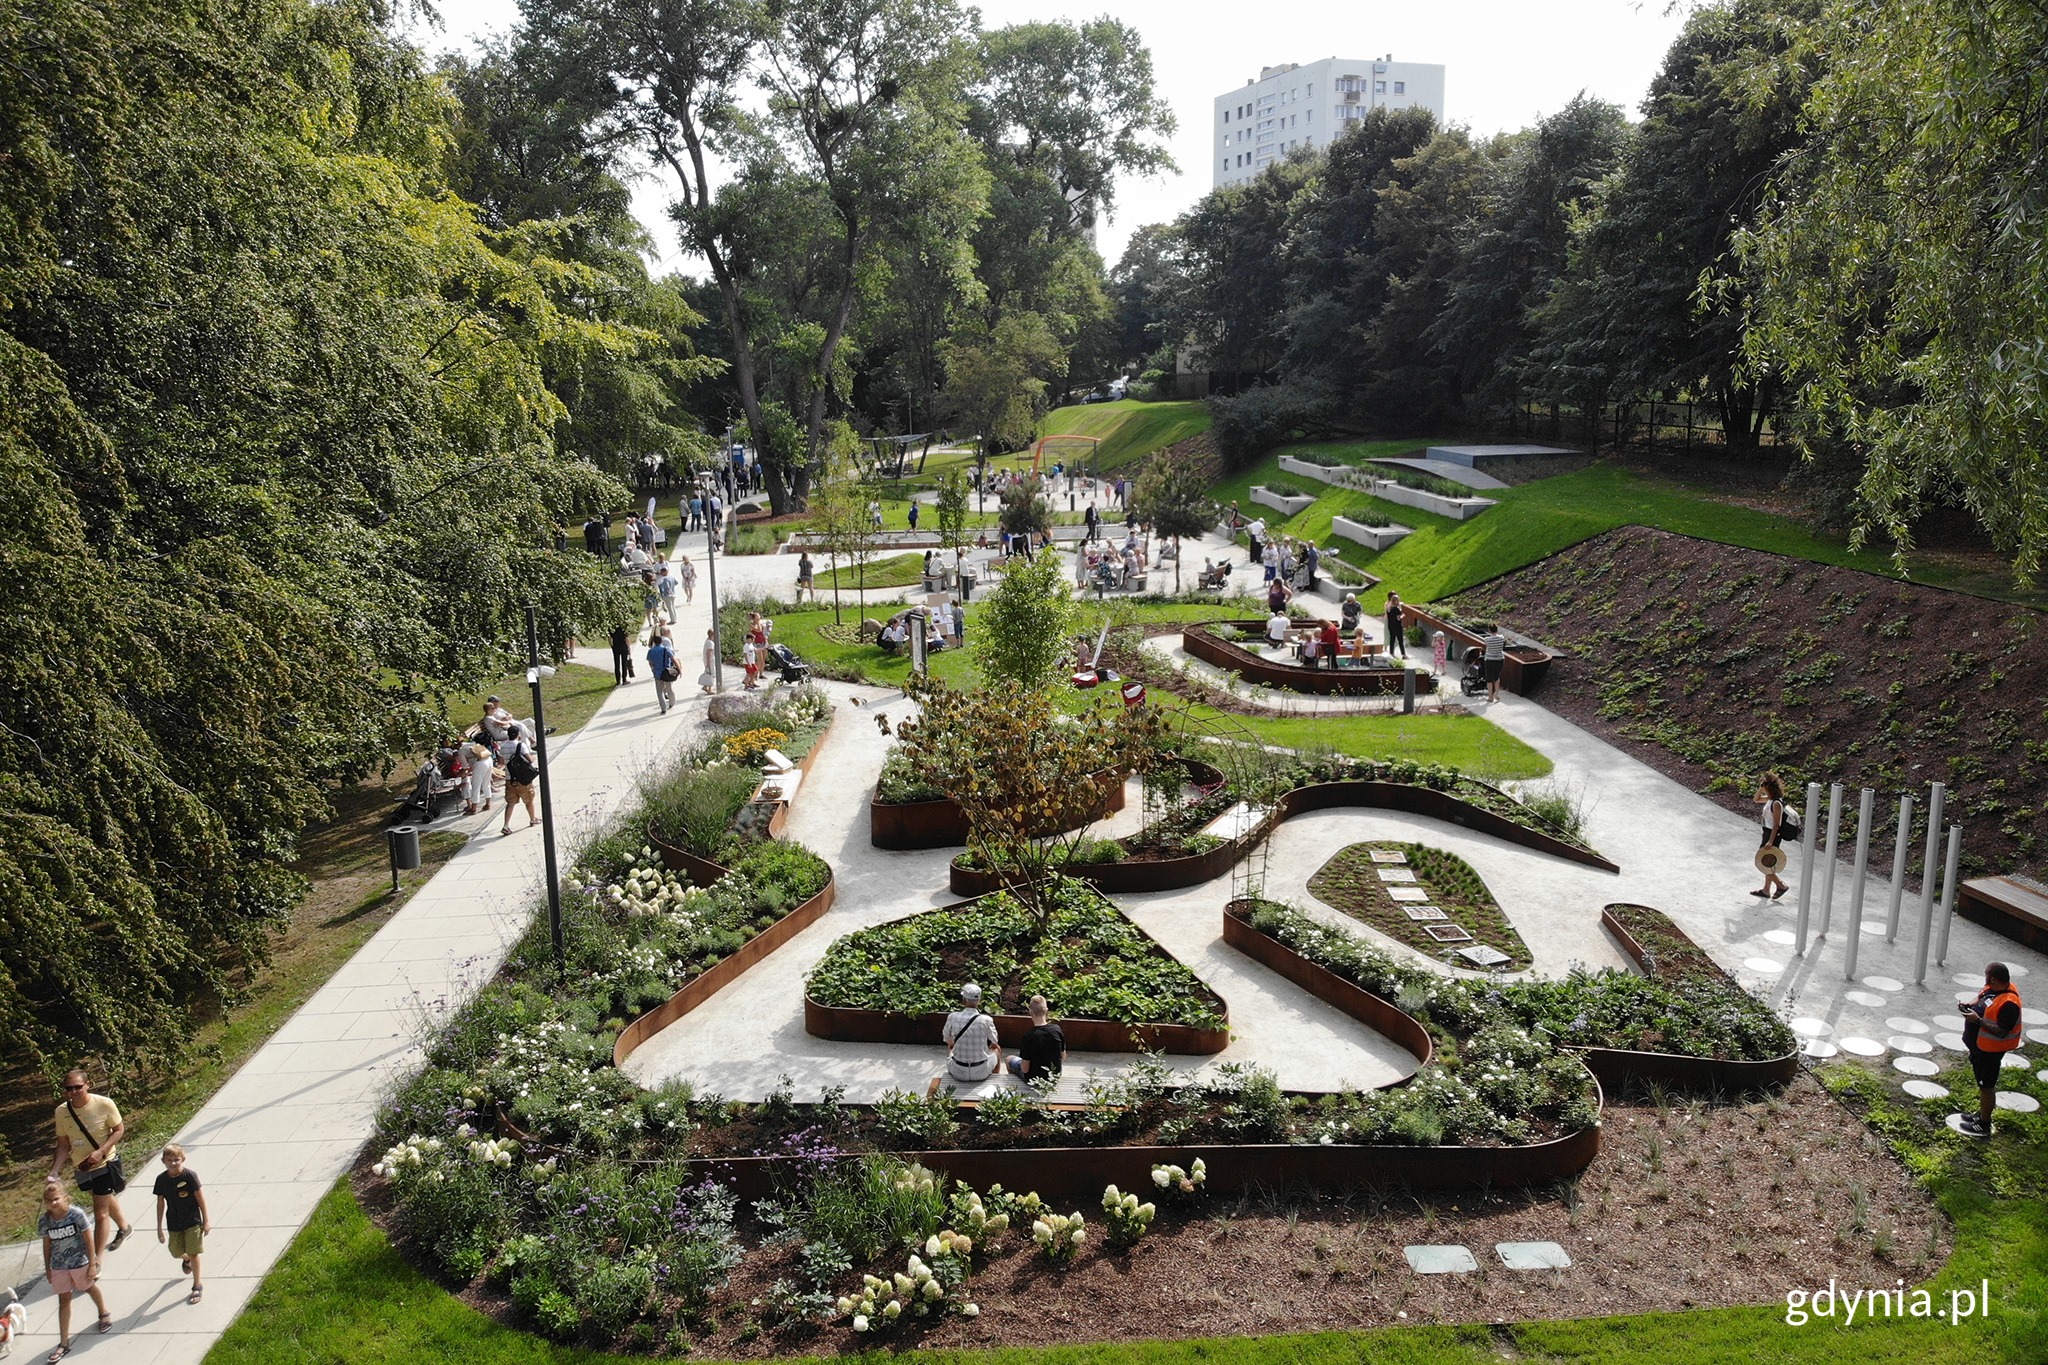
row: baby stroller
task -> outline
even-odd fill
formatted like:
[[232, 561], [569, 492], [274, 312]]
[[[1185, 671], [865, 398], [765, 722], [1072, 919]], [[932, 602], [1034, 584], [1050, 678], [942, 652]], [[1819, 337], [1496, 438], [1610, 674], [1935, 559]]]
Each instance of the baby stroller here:
[[1460, 680], [1461, 693], [1466, 696], [1476, 696], [1485, 691], [1487, 686], [1483, 674], [1483, 649], [1475, 644], [1466, 648], [1462, 656], [1463, 670]]
[[405, 803], [406, 809], [419, 809], [424, 821], [430, 823], [437, 818], [441, 804], [459, 799], [465, 768], [457, 750], [444, 746], [421, 765], [412, 791]]
[[810, 667], [787, 645], [778, 643], [768, 646], [769, 664], [779, 670], [782, 683], [793, 685], [804, 683], [810, 675]]

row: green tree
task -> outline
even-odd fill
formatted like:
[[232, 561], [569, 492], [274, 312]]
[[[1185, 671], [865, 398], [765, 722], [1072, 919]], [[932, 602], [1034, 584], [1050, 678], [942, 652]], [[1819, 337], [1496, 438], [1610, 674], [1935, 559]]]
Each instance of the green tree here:
[[1063, 676], [1077, 619], [1076, 608], [1058, 554], [1049, 551], [1012, 557], [1006, 564], [999, 584], [978, 612], [974, 648], [984, 677], [1012, 682], [1026, 689], [1043, 688]]
[[1044, 319], [1035, 313], [1022, 312], [1005, 316], [991, 330], [974, 323], [959, 330], [943, 349], [948, 381], [938, 400], [940, 413], [956, 426], [981, 435], [985, 448], [1000, 451], [1027, 445], [1047, 409], [1048, 381], [1065, 370], [1066, 352]]
[[1053, 514], [1043, 479], [1034, 473], [1003, 489], [998, 516], [1000, 528], [1014, 537], [1036, 537], [1050, 532]]
[[1196, 453], [1170, 447], [1151, 457], [1135, 483], [1132, 494], [1139, 516], [1150, 524], [1157, 535], [1174, 539], [1175, 593], [1180, 592], [1181, 539], [1199, 537], [1218, 522], [1217, 508], [1208, 491], [1215, 475], [1212, 462]]
[[967, 542], [966, 532], [970, 515], [971, 485], [965, 471], [956, 466], [944, 470], [937, 478], [936, 519], [943, 546], [951, 551], [963, 548]]
[[2023, 0], [1884, 0], [1856, 5], [1829, 0], [1803, 51], [1826, 60], [1804, 115], [1810, 146], [1782, 168], [1756, 228], [1738, 241], [1743, 269], [1756, 290], [1746, 348], [1756, 374], [1779, 377], [1788, 389], [1809, 465], [1838, 467], [1857, 544], [1874, 532], [1906, 552], [1916, 518], [1932, 505], [1960, 503], [1983, 525], [2024, 581], [2039, 573], [2048, 526], [2048, 219], [2040, 212], [2041, 149], [2048, 140], [2048, 104], [2043, 98], [2048, 12]]
[[857, 597], [857, 619], [865, 619], [864, 569], [876, 554], [880, 544], [871, 513], [868, 487], [851, 476], [851, 471], [843, 469], [824, 484], [812, 502], [808, 524], [831, 557], [835, 624], [841, 623], [841, 565], [855, 569]]

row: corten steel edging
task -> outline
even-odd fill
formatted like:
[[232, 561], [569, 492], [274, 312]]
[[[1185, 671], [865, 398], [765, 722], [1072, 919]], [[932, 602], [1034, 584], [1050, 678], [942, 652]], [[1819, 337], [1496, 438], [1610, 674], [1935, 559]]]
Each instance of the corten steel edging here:
[[1427, 1065], [1434, 1056], [1434, 1041], [1424, 1025], [1391, 1003], [1309, 959], [1252, 925], [1248, 919], [1227, 909], [1223, 913], [1224, 942], [1400, 1046], [1416, 1058], [1418, 1066]]
[[[1554, 653], [1529, 646], [1509, 646], [1506, 651], [1501, 678], [1502, 686], [1519, 695], [1533, 695], [1545, 682]], [[1436, 614], [1403, 602], [1404, 612], [1411, 624], [1422, 624], [1430, 629], [1443, 631], [1448, 638], [1465, 646], [1478, 646], [1483, 639], [1475, 632], [1452, 623]]]
[[[1205, 1028], [1167, 1024], [1135, 1024], [1062, 1015], [1058, 1020], [1070, 1050], [1109, 1052], [1161, 1051], [1178, 1055], [1209, 1055], [1223, 1051], [1229, 1040], [1229, 1027]], [[805, 1032], [830, 1041], [904, 1044], [943, 1047], [942, 1028], [947, 1016], [941, 1012], [914, 1015], [901, 1012], [824, 1005], [807, 996], [804, 1002]], [[1000, 1043], [1015, 1048], [1034, 1025], [1027, 1015], [994, 1015]], [[1227, 1006], [1219, 1000], [1227, 1019]]]
[[[896, 851], [959, 846], [967, 843], [971, 829], [966, 814], [956, 801], [949, 797], [934, 800], [908, 803], [886, 803], [870, 799], [871, 846]], [[1104, 789], [1104, 802], [1083, 823], [1092, 823], [1126, 807], [1123, 775], [1103, 773], [1096, 776]]]
[[[1802, 1054], [1796, 1049], [1778, 1057], [1761, 1060], [1716, 1059], [1615, 1048], [1587, 1047], [1575, 1049], [1603, 1084], [1619, 1088], [1652, 1084], [1686, 1091], [1738, 1093], [1775, 1088], [1789, 1083], [1799, 1072]], [[1601, 922], [1638, 969], [1649, 975], [1656, 975], [1650, 964], [1652, 957], [1612, 913], [1614, 904], [1602, 907]], [[1682, 937], [1688, 937], [1674, 925], [1672, 931]]]
[[[1324, 695], [1386, 695], [1402, 691], [1406, 668], [1327, 669], [1272, 662], [1215, 636], [1207, 623], [1186, 626], [1182, 633], [1184, 650], [1194, 657], [1259, 684], [1307, 694]], [[1223, 622], [1255, 634], [1263, 634], [1264, 622]], [[1435, 678], [1424, 670], [1419, 675], [1418, 690], [1435, 687]]]
[[[820, 891], [788, 912], [767, 928], [749, 937], [738, 949], [683, 986], [663, 1004], [629, 1022], [614, 1044], [613, 1065], [619, 1066], [648, 1039], [702, 1004], [756, 963], [816, 921], [831, 907], [836, 896], [836, 879], [828, 866], [828, 881]], [[645, 834], [666, 869], [686, 875], [700, 887], [708, 887], [730, 872], [723, 865], [690, 853], [658, 838], [650, 825]], [[796, 767], [804, 771], [832, 735], [837, 718], [836, 707], [824, 730]], [[781, 802], [782, 811], [786, 813], [788, 802]]]
[[[1199, 1157], [1207, 1167], [1207, 1188], [1213, 1194], [1304, 1185], [1327, 1189], [1398, 1185], [1428, 1189], [1511, 1188], [1546, 1184], [1577, 1176], [1589, 1167], [1599, 1152], [1601, 1128], [1596, 1125], [1546, 1142], [1506, 1147], [1265, 1144], [911, 1151], [898, 1154], [941, 1175], [984, 1189], [995, 1183], [1094, 1213], [1107, 1183], [1142, 1194], [1151, 1193], [1150, 1167], [1164, 1162], [1186, 1167]], [[740, 1200], [764, 1197], [815, 1170], [816, 1158], [770, 1157], [703, 1158], [688, 1162], [691, 1179], [709, 1178], [731, 1182]]]
[[[1415, 784], [1357, 780], [1313, 784], [1286, 792], [1253, 831], [1205, 852], [1184, 857], [1068, 866], [1063, 873], [1107, 891], [1134, 893], [1178, 889], [1198, 885], [1223, 874], [1276, 825], [1301, 813], [1340, 807], [1396, 809], [1459, 825], [1515, 844], [1616, 874], [1620, 867], [1600, 855], [1532, 829], [1446, 793]], [[1006, 880], [995, 871], [965, 867], [956, 858], [949, 867], [949, 889], [959, 895], [983, 895], [1002, 888]]]

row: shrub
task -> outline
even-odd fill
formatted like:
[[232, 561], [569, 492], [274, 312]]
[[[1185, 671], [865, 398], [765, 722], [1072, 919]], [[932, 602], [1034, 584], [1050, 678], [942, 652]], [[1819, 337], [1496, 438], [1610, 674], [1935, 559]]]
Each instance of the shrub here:
[[880, 1097], [875, 1110], [878, 1126], [890, 1137], [905, 1146], [935, 1147], [951, 1139], [958, 1127], [955, 1117], [956, 1105], [949, 1089], [928, 1097], [901, 1090], [890, 1090]]
[[1154, 1186], [1167, 1198], [1190, 1200], [1206, 1194], [1207, 1169], [1205, 1161], [1198, 1157], [1187, 1170], [1173, 1164], [1155, 1164], [1151, 1169], [1151, 1178]]
[[768, 750], [780, 748], [790, 738], [785, 731], [767, 727], [762, 727], [745, 731], [724, 740], [723, 750], [727, 758], [736, 764], [757, 765]]
[[1149, 1228], [1156, 1214], [1156, 1206], [1150, 1202], [1141, 1203], [1137, 1195], [1121, 1193], [1114, 1183], [1106, 1187], [1102, 1202], [1110, 1245], [1119, 1248], [1126, 1248], [1135, 1244]]
[[888, 753], [878, 778], [875, 796], [876, 801], [886, 804], [904, 804], [942, 799], [948, 794], [932, 776], [916, 765], [905, 750], [894, 745]]
[[1077, 1255], [1085, 1238], [1084, 1220], [1079, 1211], [1068, 1216], [1047, 1212], [1032, 1224], [1033, 1240], [1048, 1261], [1056, 1265], [1070, 1264]]
[[627, 1257], [617, 1259], [599, 1258], [585, 1266], [579, 1279], [576, 1297], [576, 1305], [605, 1339], [614, 1338], [646, 1310], [654, 1298], [655, 1276], [651, 1250], [643, 1248]]

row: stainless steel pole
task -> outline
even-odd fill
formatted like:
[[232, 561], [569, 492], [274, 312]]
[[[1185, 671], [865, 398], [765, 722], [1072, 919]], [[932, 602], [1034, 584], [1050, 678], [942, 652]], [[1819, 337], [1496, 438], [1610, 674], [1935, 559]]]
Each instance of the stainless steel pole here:
[[1838, 861], [1838, 846], [1844, 788], [1839, 782], [1829, 787], [1827, 839], [1822, 877], [1821, 904], [1817, 937], [1825, 937], [1830, 928], [1833, 903], [1834, 880]]
[[1874, 789], [1863, 788], [1860, 796], [1856, 850], [1849, 914], [1849, 921], [1845, 960], [1845, 979], [1854, 980], [1860, 940], [1872, 819], [1874, 811]]
[[1949, 827], [1944, 865], [1943, 886], [1940, 902], [1940, 930], [1935, 954], [1937, 963], [1945, 967], [1959, 872], [1961, 828], [1958, 824]]
[[1938, 861], [1940, 852], [1941, 826], [1945, 794], [1943, 784], [1937, 782], [1932, 784], [1929, 804], [1920, 901], [1920, 920], [1916, 942], [1915, 983], [1924, 986], [1930, 942]]
[[1807, 947], [1813, 863], [1818, 834], [1819, 806], [1821, 788], [1817, 782], [1808, 782], [1802, 836], [1800, 884], [1796, 928], [1796, 952], [1803, 957]]
[[1901, 796], [1899, 809], [1887, 920], [1886, 939], [1887, 944], [1895, 943], [1901, 913], [1905, 872], [1911, 838], [1911, 820], [1914, 803], [1911, 794]]

